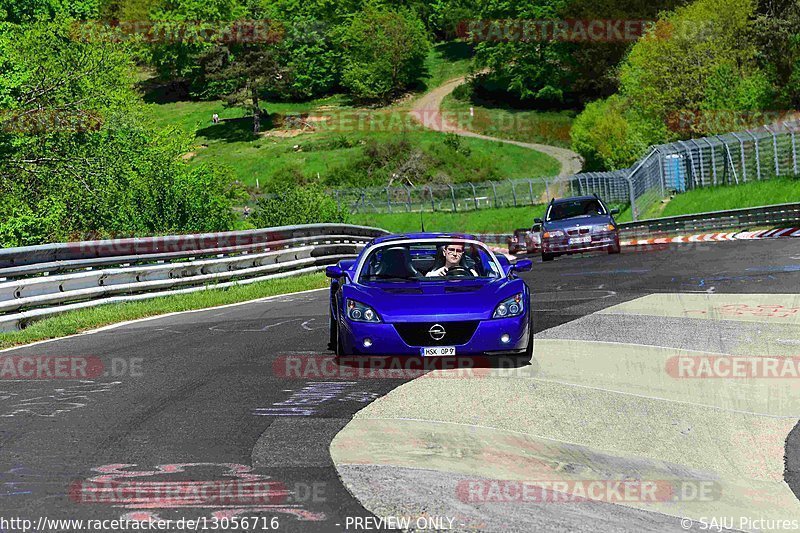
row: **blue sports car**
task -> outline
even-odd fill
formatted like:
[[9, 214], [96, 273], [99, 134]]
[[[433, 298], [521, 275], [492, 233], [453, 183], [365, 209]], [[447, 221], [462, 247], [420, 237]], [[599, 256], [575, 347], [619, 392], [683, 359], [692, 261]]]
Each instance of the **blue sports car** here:
[[330, 346], [338, 356], [357, 355], [411, 355], [427, 357], [473, 355], [532, 355], [533, 334], [529, 287], [515, 273], [531, 270], [531, 260], [519, 260], [512, 265], [505, 256], [494, 254], [484, 243], [467, 234], [418, 233], [379, 237], [367, 244], [356, 259], [340, 261], [337, 265], [327, 267], [326, 274], [331, 279], [330, 302]]

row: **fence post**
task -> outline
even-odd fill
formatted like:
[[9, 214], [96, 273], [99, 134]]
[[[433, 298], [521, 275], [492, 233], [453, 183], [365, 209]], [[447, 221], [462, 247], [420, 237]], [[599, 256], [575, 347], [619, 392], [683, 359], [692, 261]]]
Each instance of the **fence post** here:
[[489, 182], [491, 183], [493, 189], [494, 201], [494, 205], [496, 209], [498, 206], [498, 201], [496, 187], [495, 182], [491, 181]]
[[746, 169], [745, 155], [744, 146], [744, 141], [735, 132], [731, 134], [739, 141], [740, 145], [740, 156], [742, 171], [743, 178], [743, 182], [747, 182]]
[[450, 187], [452, 201], [453, 209], [454, 212], [457, 212], [457, 205], [453, 186], [448, 184], [449, 189]]
[[549, 179], [548, 181], [545, 177], [544, 183], [545, 181], [546, 195], [546, 199], [548, 203], [549, 203], [551, 199], [550, 190], [549, 183], [550, 185]]
[[430, 199], [432, 208], [432, 212], [435, 212], [435, 204], [434, 197], [432, 189], [432, 186], [429, 186], [427, 187], [430, 195]]
[[629, 194], [631, 209], [632, 219], [634, 222], [638, 220], [638, 215], [636, 206], [635, 201], [635, 196], [633, 182], [632, 174], [626, 177], [626, 181], [628, 182]]
[[660, 149], [656, 149], [657, 151], [658, 159], [659, 175], [661, 198], [663, 199], [665, 196], [665, 186], [664, 165], [663, 158]]
[[780, 175], [779, 162], [778, 156], [777, 141], [776, 133], [770, 129], [768, 125], [765, 125], [764, 128], [772, 135], [774, 160], [775, 172], [776, 177]]
[[517, 197], [515, 189], [515, 185], [513, 180], [510, 179], [508, 180], [511, 184], [512, 190], [512, 194], [514, 205], [514, 207], [517, 207]]
[[528, 179], [529, 189], [530, 201], [530, 205], [534, 205], [533, 191], [532, 188], [532, 180]]
[[722, 143], [725, 148], [729, 164], [735, 180], [738, 186], [739, 182], [734, 163], [732, 158], [732, 154], [728, 145], [728, 144], [721, 136], [717, 135], [716, 138]]
[[392, 209], [390, 195], [389, 187], [387, 186], [385, 190], [386, 192], [387, 205], [389, 213], [392, 213]]
[[746, 133], [753, 139], [755, 151], [756, 163], [757, 177], [757, 181], [762, 179], [761, 173], [760, 162], [760, 151], [758, 142], [758, 138], [754, 135], [752, 133], [750, 130], [746, 130]]
[[711, 152], [711, 160], [713, 180], [713, 185], [717, 185], [717, 175], [716, 162], [714, 146], [706, 137], [702, 139], [709, 145]]
[[407, 200], [406, 204], [407, 212], [411, 212], [412, 206], [411, 207], [412, 201], [411, 196], [411, 192], [409, 187], [405, 185], [403, 185], [405, 192], [406, 190], [407, 196]]
[[798, 172], [797, 167], [797, 155], [795, 137], [795, 133], [789, 125], [785, 122], [782, 124], [787, 127], [790, 131], [791, 140], [792, 148], [793, 172], [794, 175], [797, 175]]
[[475, 208], [477, 211], [479, 209], [478, 200], [477, 202], [476, 192], [475, 188], [474, 183], [470, 182], [471, 187], [472, 189], [473, 197]]

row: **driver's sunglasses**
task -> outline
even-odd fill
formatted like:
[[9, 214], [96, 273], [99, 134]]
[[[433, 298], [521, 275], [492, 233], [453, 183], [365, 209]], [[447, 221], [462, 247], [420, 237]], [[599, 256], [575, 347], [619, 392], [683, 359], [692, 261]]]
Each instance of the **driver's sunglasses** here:
[[463, 249], [453, 248], [448, 247], [446, 250], [447, 252], [457, 254], [463, 254], [464, 252], [464, 250]]

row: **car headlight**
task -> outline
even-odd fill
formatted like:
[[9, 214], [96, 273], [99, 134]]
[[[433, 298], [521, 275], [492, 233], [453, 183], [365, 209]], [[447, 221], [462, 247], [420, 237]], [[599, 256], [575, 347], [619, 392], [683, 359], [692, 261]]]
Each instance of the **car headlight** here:
[[376, 311], [370, 307], [351, 299], [346, 299], [347, 311], [347, 315], [351, 320], [359, 322], [370, 322], [375, 323], [381, 321]]
[[613, 231], [617, 228], [612, 224], [602, 224], [604, 225], [599, 225], [593, 226], [593, 233], [601, 233], [606, 232]]
[[551, 230], [543, 233], [542, 237], [545, 239], [552, 238], [559, 238], [564, 236], [564, 232], [561, 230]]
[[507, 318], [521, 315], [524, 311], [524, 305], [522, 301], [522, 293], [519, 293], [514, 296], [505, 300], [498, 305], [494, 311], [493, 318]]

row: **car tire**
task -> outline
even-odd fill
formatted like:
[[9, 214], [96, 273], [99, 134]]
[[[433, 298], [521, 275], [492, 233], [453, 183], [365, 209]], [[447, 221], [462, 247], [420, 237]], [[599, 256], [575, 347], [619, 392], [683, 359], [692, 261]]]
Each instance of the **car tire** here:
[[329, 316], [329, 338], [328, 349], [335, 352], [337, 344], [338, 339], [337, 324], [332, 313]]
[[608, 253], [611, 254], [620, 254], [621, 250], [621, 247], [618, 240], [616, 243], [609, 248]]
[[335, 354], [337, 359], [343, 358], [347, 355], [345, 352], [340, 332], [339, 326], [337, 321], [336, 332], [336, 345]]
[[533, 318], [533, 314], [532, 310], [529, 310], [528, 337], [528, 344], [524, 356], [528, 362], [532, 359], [534, 347], [534, 335]]
[[541, 259], [542, 257], [542, 262], [546, 262], [551, 261], [554, 259], [555, 255], [553, 254], [542, 252]]

